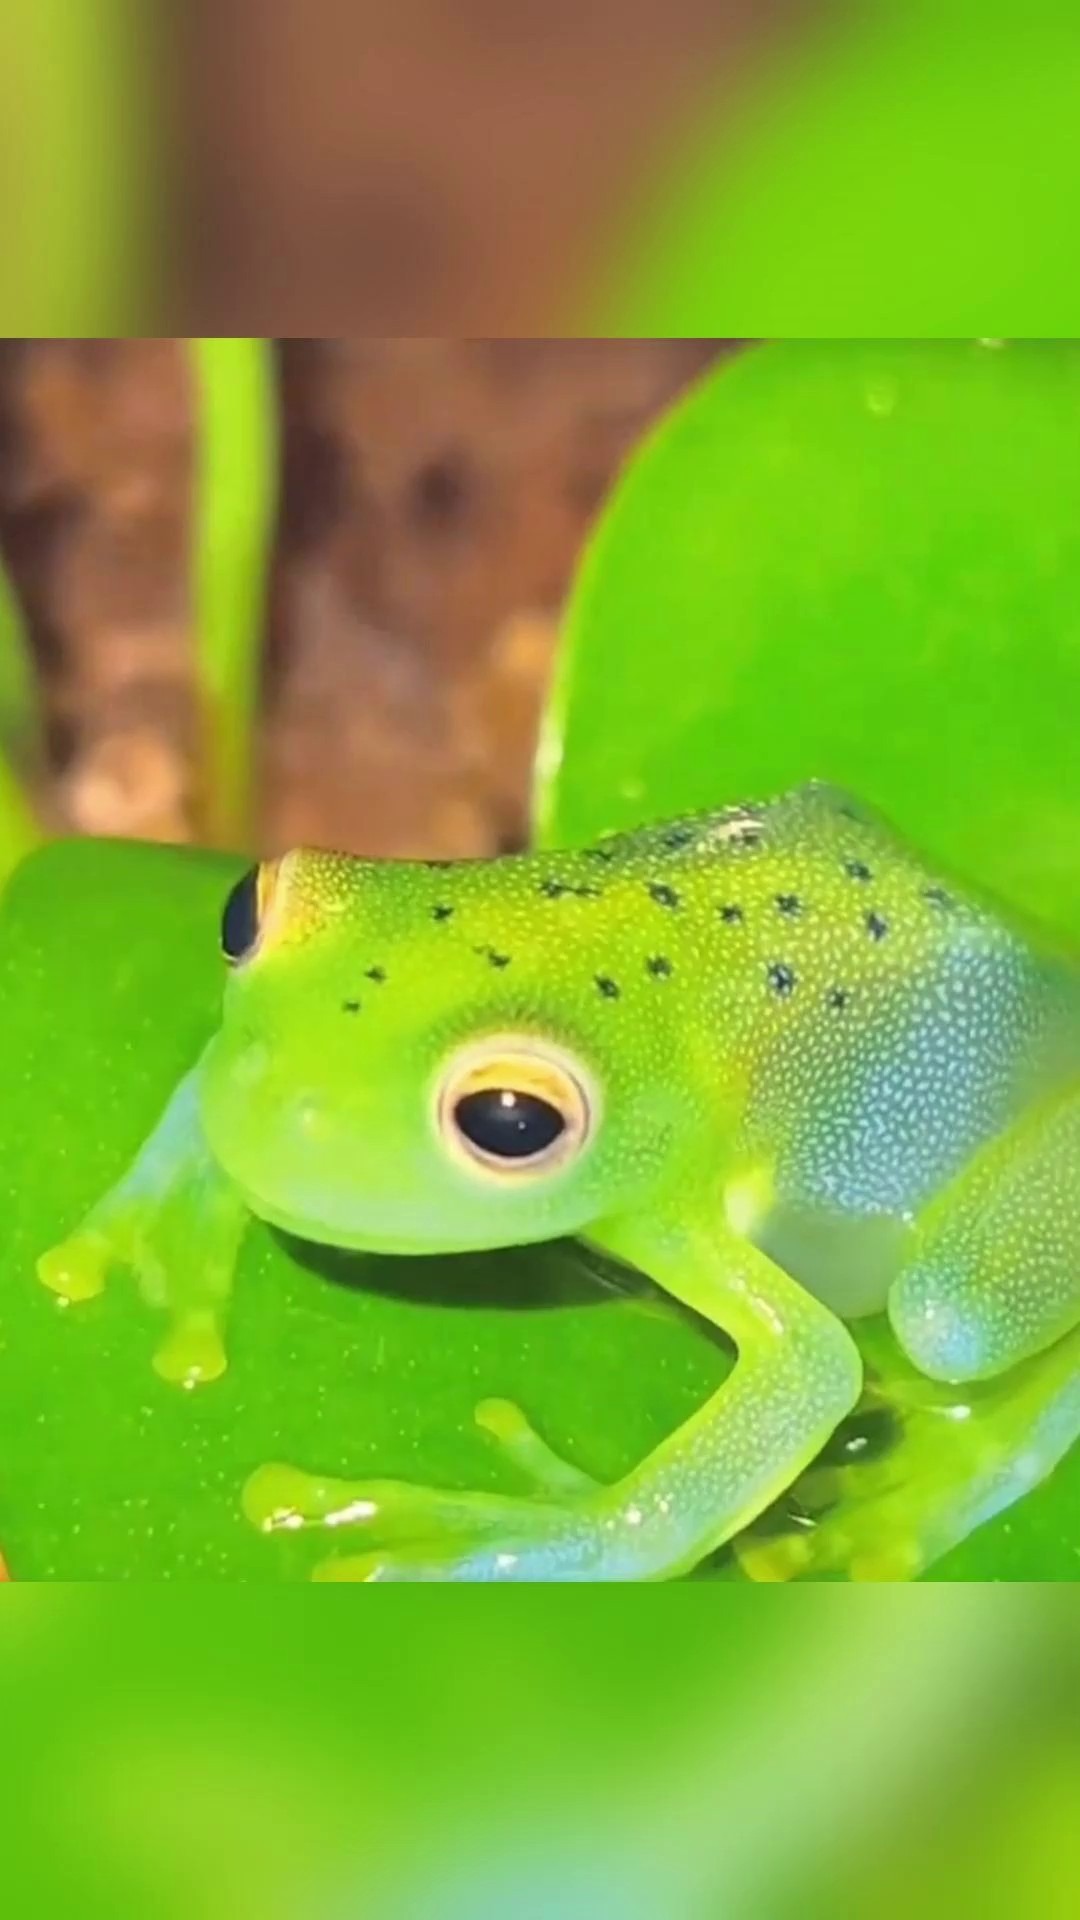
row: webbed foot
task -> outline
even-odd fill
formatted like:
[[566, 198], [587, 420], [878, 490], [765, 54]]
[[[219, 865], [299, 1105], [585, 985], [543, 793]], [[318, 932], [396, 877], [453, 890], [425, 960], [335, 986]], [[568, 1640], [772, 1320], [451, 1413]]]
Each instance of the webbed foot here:
[[114, 1268], [132, 1272], [146, 1304], [168, 1315], [168, 1327], [154, 1355], [154, 1367], [162, 1378], [188, 1388], [217, 1378], [226, 1370], [223, 1318], [247, 1213], [243, 1202], [210, 1155], [199, 1123], [194, 1074], [179, 1085], [163, 1117], [126, 1174], [94, 1207], [73, 1233], [38, 1259], [37, 1277], [66, 1307], [86, 1302], [101, 1294]]
[[589, 1501], [600, 1493], [597, 1483], [548, 1447], [513, 1402], [491, 1399], [479, 1404], [474, 1417], [542, 1493], [538, 1498], [446, 1489], [388, 1480], [355, 1480], [323, 1476], [275, 1462], [258, 1469], [247, 1482], [242, 1498], [246, 1517], [263, 1532], [290, 1531], [313, 1527], [358, 1529], [373, 1545], [360, 1554], [323, 1561], [312, 1577], [321, 1582], [484, 1581], [531, 1580], [589, 1577], [571, 1570], [588, 1553]]

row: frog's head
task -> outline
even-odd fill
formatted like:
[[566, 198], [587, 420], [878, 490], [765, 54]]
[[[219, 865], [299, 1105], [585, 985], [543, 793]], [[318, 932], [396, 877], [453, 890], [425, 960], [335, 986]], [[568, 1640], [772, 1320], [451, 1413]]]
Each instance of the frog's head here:
[[[641, 1203], [668, 1172], [688, 1118], [668, 1065], [677, 1041], [671, 995], [645, 965], [631, 918], [596, 877], [553, 881], [539, 856], [465, 863], [365, 862], [332, 854], [299, 852], [253, 871], [234, 890], [225, 909], [222, 940], [231, 966], [221, 1028], [206, 1057], [202, 1080], [203, 1116], [213, 1153], [259, 1215], [311, 1239], [376, 1250], [410, 1252], [488, 1247], [556, 1237]], [[582, 872], [583, 856], [567, 856], [560, 874]]]

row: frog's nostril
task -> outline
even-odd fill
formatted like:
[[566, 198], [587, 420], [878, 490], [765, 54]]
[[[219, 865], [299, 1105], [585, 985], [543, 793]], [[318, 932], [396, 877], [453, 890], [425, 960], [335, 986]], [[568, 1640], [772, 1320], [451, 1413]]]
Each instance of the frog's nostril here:
[[298, 1136], [306, 1142], [317, 1145], [327, 1140], [333, 1132], [333, 1124], [325, 1105], [316, 1095], [307, 1094], [293, 1104], [291, 1115], [294, 1129]]

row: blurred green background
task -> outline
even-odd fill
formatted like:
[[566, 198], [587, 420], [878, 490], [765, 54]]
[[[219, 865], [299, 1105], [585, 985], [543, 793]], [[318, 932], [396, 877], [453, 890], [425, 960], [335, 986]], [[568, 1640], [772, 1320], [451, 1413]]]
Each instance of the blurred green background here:
[[474, 1592], [412, 1593], [334, 1600], [309, 1594], [9, 1592], [0, 1611], [0, 1712], [5, 1730], [5, 1894], [16, 1911], [175, 1920], [448, 1920], [789, 1920], [901, 1920], [906, 1914], [1071, 1917], [1080, 1862], [1074, 1809], [1080, 1785], [1076, 1633], [1057, 1596], [1029, 1589], [767, 1595], [702, 1589], [520, 1594], [499, 1603]]
[[650, 0], [592, 0], [581, 6], [369, 0], [362, 10], [331, 6], [311, 28], [291, 5], [257, 8], [232, 0], [176, 11], [134, 0], [100, 0], [93, 11], [50, 0], [25, 8], [0, 4], [0, 118], [7, 214], [0, 292], [9, 331], [60, 336], [203, 328], [216, 332], [514, 335], [568, 330], [633, 335], [1072, 334], [1080, 325], [1072, 218], [1080, 164], [1072, 135], [1078, 54], [1071, 0]]

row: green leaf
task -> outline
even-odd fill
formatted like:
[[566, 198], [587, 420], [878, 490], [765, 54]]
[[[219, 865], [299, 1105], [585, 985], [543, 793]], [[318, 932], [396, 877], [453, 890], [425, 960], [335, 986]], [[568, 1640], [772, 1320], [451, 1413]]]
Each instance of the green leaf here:
[[202, 819], [207, 836], [216, 845], [244, 844], [250, 830], [254, 730], [277, 505], [278, 471], [274, 356], [270, 342], [262, 339], [193, 339], [190, 349], [196, 381], [198, 469], [193, 514], [193, 593], [196, 633], [195, 660], [203, 752], [201, 789]]
[[1080, 188], [1080, 145], [1074, 137], [1080, 46], [1069, 0], [1036, 0], [973, 11], [964, 0], [926, 0], [901, 7], [869, 3], [774, 45], [761, 75], [735, 97], [725, 85], [630, 225], [591, 320], [602, 333], [745, 337], [1068, 336], [1080, 330], [1080, 281], [1071, 223]]
[[[855, 789], [939, 861], [1080, 938], [1080, 442], [1080, 347], [802, 343], [755, 348], [702, 380], [630, 463], [602, 517], [573, 593], [538, 766], [535, 812], [545, 844], [583, 843], [605, 831], [720, 802], [767, 795], [816, 775]], [[1076, 1578], [1080, 1561], [1080, 1448], [1046, 1487], [975, 1536], [937, 1570], [940, 1576]]]
[[0, 752], [11, 752], [28, 761], [38, 758], [41, 752], [41, 725], [34, 679], [32, 658], [19, 602], [5, 567], [0, 562]]
[[160, 161], [155, 144], [168, 112], [168, 76], [155, 21], [131, 0], [106, 0], [90, 9], [74, 9], [64, 0], [37, 0], [34, 6], [6, 12], [2, 26], [3, 119], [14, 145], [7, 175], [7, 214], [0, 291], [7, 335], [92, 338], [152, 332], [163, 311], [166, 234], [176, 232], [176, 201], [166, 185], [171, 169]]
[[159, 1325], [122, 1273], [99, 1300], [63, 1310], [35, 1279], [34, 1262], [122, 1170], [214, 1025], [222, 987], [217, 933], [221, 901], [240, 864], [219, 855], [83, 841], [51, 845], [22, 864], [0, 906], [0, 1547], [16, 1580], [169, 1577], [298, 1579], [336, 1545], [327, 1535], [259, 1536], [242, 1516], [239, 1494], [250, 1471], [271, 1458], [326, 1471], [525, 1490], [472, 1419], [476, 1402], [493, 1395], [518, 1399], [553, 1443], [603, 1478], [617, 1475], [684, 1418], [724, 1374], [725, 1356], [697, 1327], [647, 1290], [624, 1291], [567, 1246], [438, 1261], [353, 1258], [287, 1242], [255, 1223], [241, 1258], [230, 1330], [230, 1369], [221, 1381], [188, 1394], [157, 1379], [150, 1364]]
[[42, 755], [41, 721], [33, 676], [32, 660], [19, 603], [6, 570], [0, 560], [0, 885], [40, 837], [31, 806], [15, 768], [25, 771], [39, 763]]
[[938, 859], [1080, 935], [1080, 536], [1080, 346], [795, 342], [749, 350], [702, 381], [630, 463], [594, 535], [571, 600], [537, 773], [536, 816], [543, 841], [569, 843], [678, 810], [777, 791], [814, 776], [851, 786]]

